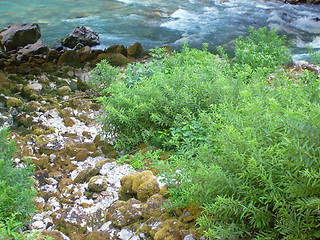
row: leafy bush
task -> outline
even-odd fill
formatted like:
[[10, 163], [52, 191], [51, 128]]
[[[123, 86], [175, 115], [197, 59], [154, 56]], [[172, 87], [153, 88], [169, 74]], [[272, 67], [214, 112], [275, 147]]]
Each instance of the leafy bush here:
[[173, 127], [177, 115], [185, 115], [186, 112], [192, 115], [198, 115], [199, 111], [203, 109], [207, 109], [210, 105], [218, 102], [220, 97], [217, 85], [222, 83], [224, 80], [221, 69], [223, 69], [224, 62], [205, 50], [189, 49], [186, 45], [182, 53], [175, 53], [173, 57], [163, 59], [163, 66], [153, 65], [151, 77], [146, 76], [141, 78], [128, 88], [127, 84], [120, 81], [112, 83], [107, 90], [111, 95], [99, 98], [104, 110], [107, 114], [101, 118], [102, 123], [108, 127], [106, 131], [111, 131], [116, 137], [116, 145], [123, 148], [131, 147], [136, 145], [143, 140], [159, 146], [163, 145], [170, 136], [170, 128]]
[[16, 148], [15, 143], [11, 140], [7, 140], [8, 130], [3, 127], [0, 131], [0, 227], [0, 234], [8, 234], [8, 236], [15, 237], [14, 232], [22, 227], [31, 218], [35, 211], [34, 200], [36, 192], [33, 188], [32, 167], [27, 163], [22, 163], [18, 168], [16, 165], [13, 158]]
[[319, 78], [314, 74], [308, 72], [294, 79], [284, 70], [276, 70], [289, 60], [289, 50], [284, 45], [285, 41], [274, 32], [264, 29], [255, 31], [251, 29], [249, 38], [241, 38], [236, 41], [236, 60], [231, 60], [221, 51], [223, 59], [217, 57], [204, 50], [194, 50], [185, 46], [182, 52], [165, 59], [161, 68], [148, 77], [142, 78], [129, 88], [123, 83], [112, 84], [108, 90], [112, 95], [100, 99], [108, 116], [102, 119], [106, 126], [113, 126], [118, 146], [135, 146], [141, 139], [160, 146], [174, 147], [177, 154], [163, 162], [159, 161], [158, 167], [165, 177], [170, 191], [170, 201], [166, 206], [174, 208], [181, 208], [192, 204], [201, 205], [204, 214], [196, 221], [200, 229], [208, 239], [319, 239], [320, 205], [320, 101]]

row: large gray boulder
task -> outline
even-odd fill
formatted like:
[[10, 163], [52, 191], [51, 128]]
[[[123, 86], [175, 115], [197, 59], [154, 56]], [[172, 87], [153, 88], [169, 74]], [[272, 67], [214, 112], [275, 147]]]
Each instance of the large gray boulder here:
[[40, 28], [38, 24], [16, 24], [3, 29], [0, 33], [0, 38], [1, 44], [7, 52], [12, 50], [16, 50], [18, 48], [26, 46], [26, 45], [36, 43], [41, 36]]
[[100, 43], [98, 34], [91, 29], [87, 27], [82, 26], [78, 26], [80, 27], [75, 28], [71, 33], [62, 40], [62, 45], [66, 47], [73, 48], [78, 44], [80, 43], [84, 45], [85, 46], [92, 46], [99, 45]]
[[33, 44], [29, 44], [23, 48], [18, 51], [18, 54], [17, 59], [24, 59], [30, 57], [30, 56], [43, 55], [47, 54], [49, 50], [47, 46], [41, 41], [40, 40]]

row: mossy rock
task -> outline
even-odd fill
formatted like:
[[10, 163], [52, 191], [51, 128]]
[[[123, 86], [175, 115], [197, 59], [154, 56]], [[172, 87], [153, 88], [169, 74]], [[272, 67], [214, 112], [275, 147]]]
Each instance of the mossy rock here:
[[151, 171], [147, 170], [140, 172], [136, 175], [134, 176], [132, 184], [132, 191], [136, 194], [138, 193], [138, 189], [141, 184], [149, 180], [154, 178], [153, 173]]
[[137, 192], [137, 197], [139, 201], [145, 202], [149, 199], [148, 198], [157, 193], [160, 191], [159, 185], [157, 181], [155, 176], [153, 176], [141, 184], [139, 186]]
[[161, 195], [157, 194], [155, 194], [148, 199], [146, 203], [142, 205], [142, 215], [144, 219], [148, 219], [153, 217], [157, 217], [161, 216], [164, 212], [162, 208], [163, 208], [163, 198]]
[[180, 231], [183, 229], [183, 224], [177, 220], [175, 219], [169, 219], [159, 225], [161, 226], [161, 230], [157, 231], [154, 237], [154, 240], [182, 240], [184, 236], [182, 236]]
[[84, 240], [85, 238], [85, 234], [79, 233], [70, 233], [68, 237], [71, 239], [69, 240]]
[[105, 231], [94, 231], [90, 233], [85, 237], [85, 240], [108, 240], [110, 239]]
[[76, 51], [72, 50], [70, 50], [65, 52], [59, 57], [59, 59], [57, 64], [58, 66], [65, 65], [73, 67], [77, 67], [76, 68], [81, 66], [81, 63], [79, 55]]
[[22, 106], [23, 102], [19, 99], [14, 97], [9, 97], [6, 102], [7, 109], [8, 108], [14, 107], [18, 107]]
[[95, 177], [91, 177], [88, 184], [88, 189], [93, 192], [101, 192], [106, 190], [108, 186], [108, 184], [107, 180], [105, 176], [93, 176]]
[[139, 42], [137, 42], [131, 46], [127, 49], [127, 54], [132, 57], [137, 58], [141, 57], [145, 55], [145, 52], [142, 46]]
[[42, 169], [49, 169], [51, 168], [49, 160], [50, 159], [46, 156], [44, 156], [39, 159], [32, 158], [31, 160], [31, 164], [33, 164], [38, 167]]
[[114, 226], [121, 228], [125, 226], [127, 226], [139, 221], [142, 219], [141, 210], [141, 202], [133, 198], [126, 202], [124, 201], [117, 201], [109, 207], [108, 211], [108, 215], [112, 222]]
[[56, 230], [50, 231], [46, 230], [41, 233], [45, 236], [51, 237], [52, 239], [53, 240], [65, 240], [65, 238], [61, 232]]
[[86, 160], [86, 159], [89, 155], [88, 150], [86, 149], [82, 149], [76, 154], [75, 159], [76, 161], [80, 161], [82, 162]]
[[136, 197], [136, 193], [134, 191], [133, 193], [132, 186], [134, 177], [136, 177], [139, 173], [137, 172], [133, 172], [135, 173], [128, 174], [121, 178], [120, 183], [121, 181], [121, 186], [119, 190], [119, 197], [121, 200], [125, 200], [125, 201], [130, 199], [131, 198]]
[[62, 232], [67, 235], [70, 235], [71, 233], [75, 233], [75, 232], [84, 234], [86, 232], [87, 228], [87, 221], [88, 223], [87, 216], [79, 209], [69, 207], [71, 208], [64, 208], [57, 211], [52, 214], [53, 219], [53, 223], [56, 225], [56, 229]]
[[22, 96], [23, 96], [31, 100], [37, 100], [40, 96], [40, 94], [43, 88], [41, 84], [39, 83], [32, 83], [34, 84], [29, 84], [23, 87], [22, 92]]
[[71, 127], [75, 125], [75, 121], [71, 118], [70, 117], [66, 117], [64, 118], [63, 119], [64, 123], [66, 127]]
[[74, 184], [73, 180], [69, 178], [63, 178], [59, 181], [58, 186], [58, 190], [61, 191], [68, 186]]
[[57, 94], [60, 96], [65, 96], [70, 94], [71, 92], [71, 88], [68, 86], [63, 86], [57, 89]]
[[193, 222], [199, 217], [200, 217], [202, 210], [199, 206], [192, 204], [183, 210], [183, 214], [180, 216], [179, 220], [184, 223], [188, 223]]
[[99, 174], [99, 170], [96, 168], [91, 167], [87, 167], [78, 174], [74, 181], [74, 183], [80, 183], [87, 182], [91, 179], [90, 178]]
[[127, 64], [128, 63], [128, 59], [123, 55], [120, 53], [103, 53], [97, 56], [97, 63], [101, 61], [101, 60], [105, 60], [110, 63], [111, 66], [123, 66]]
[[24, 107], [24, 111], [30, 113], [36, 111], [38, 111], [40, 109], [41, 105], [39, 102], [33, 101], [29, 101], [31, 102], [26, 103]]

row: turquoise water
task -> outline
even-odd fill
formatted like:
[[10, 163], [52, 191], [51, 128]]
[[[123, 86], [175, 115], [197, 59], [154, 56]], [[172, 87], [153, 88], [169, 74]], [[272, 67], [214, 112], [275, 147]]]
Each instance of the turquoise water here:
[[218, 45], [231, 46], [233, 41], [237, 36], [246, 34], [249, 26], [260, 27], [264, 26], [273, 27], [282, 33], [287, 34], [295, 43], [295, 52], [297, 57], [303, 56], [308, 45], [316, 49], [320, 49], [320, 21], [317, 21], [320, 16], [320, 6], [292, 5], [282, 3], [242, 0], [233, 0], [222, 4], [218, 1], [210, 0], [123, 0], [119, 1], [109, 0], [28, 0], [0, 0], [0, 29], [18, 22], [35, 22], [40, 24], [42, 33], [42, 40], [49, 45], [53, 45], [79, 25], [89, 26], [100, 35], [102, 45], [98, 48], [104, 48], [114, 44], [122, 44], [128, 46], [137, 41], [141, 42], [146, 48], [151, 48], [156, 46], [168, 44], [174, 48], [178, 48], [186, 39], [193, 47], [201, 47], [202, 43], [207, 42], [213, 48]]

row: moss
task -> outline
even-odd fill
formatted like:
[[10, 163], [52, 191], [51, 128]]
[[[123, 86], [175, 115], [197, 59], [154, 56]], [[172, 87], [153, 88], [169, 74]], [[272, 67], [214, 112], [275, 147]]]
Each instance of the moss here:
[[87, 168], [81, 171], [77, 176], [74, 181], [76, 183], [80, 183], [89, 181], [90, 178], [94, 176], [99, 174], [99, 170], [96, 168], [91, 167], [87, 167]]
[[161, 230], [157, 231], [154, 237], [154, 240], [182, 240], [183, 238], [181, 235], [180, 230], [183, 229], [183, 224], [177, 220], [175, 219], [169, 219], [162, 223], [161, 226]]
[[75, 121], [69, 117], [65, 117], [64, 119], [63, 117], [63, 120], [65, 124], [66, 127], [71, 127], [75, 125]]
[[101, 176], [93, 176], [95, 177], [91, 177], [88, 184], [88, 188], [90, 191], [97, 192], [101, 192], [106, 190], [108, 186], [108, 184], [106, 178], [107, 177]]
[[152, 217], [158, 217], [162, 215], [164, 213], [162, 209], [163, 205], [163, 199], [161, 195], [157, 194], [155, 194], [149, 198], [145, 204], [143, 204], [142, 209], [142, 215], [144, 219], [148, 219]]
[[6, 106], [9, 108], [14, 107], [18, 107], [22, 106], [23, 102], [19, 99], [14, 97], [9, 97], [6, 102]]
[[77, 161], [85, 161], [89, 154], [88, 155], [88, 150], [86, 149], [82, 149], [76, 154], [75, 159]]

